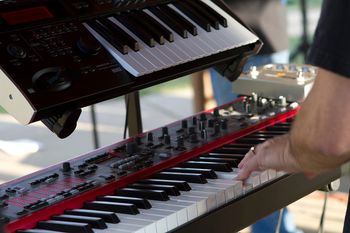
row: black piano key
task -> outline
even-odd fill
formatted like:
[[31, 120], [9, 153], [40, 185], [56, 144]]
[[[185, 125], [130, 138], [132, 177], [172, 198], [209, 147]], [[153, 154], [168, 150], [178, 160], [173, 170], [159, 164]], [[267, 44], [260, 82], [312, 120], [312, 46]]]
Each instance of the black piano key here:
[[144, 209], [149, 209], [152, 207], [148, 200], [143, 198], [130, 197], [120, 196], [108, 195], [110, 196], [101, 196], [97, 197], [97, 200], [100, 201], [116, 202], [125, 203], [129, 203], [134, 204], [137, 208]]
[[244, 155], [248, 152], [250, 148], [240, 148], [226, 147], [222, 147], [217, 149], [216, 149], [211, 152], [215, 153], [232, 154], [240, 154]]
[[66, 214], [62, 215], [52, 216], [52, 220], [64, 221], [73, 222], [87, 223], [91, 225], [92, 228], [101, 229], [106, 229], [107, 227], [107, 226], [103, 219], [98, 217], [83, 216], [75, 215], [67, 215]]
[[186, 181], [192, 183], [200, 183], [202, 184], [207, 183], [205, 176], [199, 173], [188, 173], [170, 172], [161, 172], [156, 174], [152, 177], [159, 179], [174, 180], [181, 180]]
[[159, 184], [172, 185], [176, 186], [179, 190], [184, 191], [190, 191], [191, 189], [190, 185], [185, 181], [181, 180], [174, 180], [156, 179], [143, 179], [145, 180], [141, 180], [137, 181], [140, 183], [153, 184]]
[[114, 47], [120, 52], [123, 54], [127, 54], [128, 52], [128, 48], [126, 44], [117, 37], [113, 37], [111, 34], [111, 33], [106, 27], [95, 21], [88, 21], [87, 24], [98, 33]]
[[261, 133], [257, 134], [251, 134], [246, 137], [253, 138], [262, 138], [269, 139], [274, 137], [274, 135], [264, 134]]
[[257, 131], [259, 132], [255, 132], [255, 134], [260, 134], [260, 133], [273, 136], [276, 136], [285, 134], [285, 132], [281, 131]]
[[182, 3], [190, 8], [192, 8], [193, 11], [197, 11], [198, 14], [202, 16], [209, 21], [210, 25], [214, 28], [218, 30], [219, 28], [220, 23], [218, 19], [204, 8], [203, 7], [198, 5], [196, 1], [183, 1]]
[[170, 42], [172, 42], [174, 41], [174, 37], [173, 33], [166, 28], [161, 24], [158, 22], [152, 17], [143, 11], [138, 11], [137, 13], [143, 21], [151, 26], [149, 27], [151, 27], [157, 30], [164, 38]]
[[268, 139], [264, 138], [255, 138], [243, 137], [245, 138], [238, 139], [234, 142], [245, 144], [243, 143], [250, 144], [259, 144], [264, 142]]
[[72, 210], [65, 210], [65, 214], [77, 215], [84, 216], [99, 217], [103, 219], [105, 221], [109, 223], [116, 223], [120, 222], [120, 221], [117, 215], [113, 212], [108, 211], [104, 211], [85, 209], [74, 209]]
[[280, 122], [282, 123], [278, 123], [273, 126], [282, 126], [291, 127], [292, 126], [292, 122]]
[[65, 233], [61, 231], [56, 231], [41, 229], [29, 229], [25, 230], [17, 230], [16, 233]]
[[158, 8], [156, 7], [151, 7], [147, 9], [154, 14], [157, 17], [170, 28], [175, 32], [181, 36], [183, 38], [188, 38], [188, 35], [185, 27], [180, 24], [175, 20], [168, 15], [166, 14]]
[[103, 201], [93, 201], [91, 202], [85, 202], [84, 204], [84, 208], [89, 209], [105, 211], [112, 211], [112, 212], [128, 214], [133, 215], [139, 214], [139, 212], [136, 206], [132, 204], [128, 203], [111, 202]]
[[181, 1], [177, 1], [172, 3], [174, 6], [187, 16], [202, 28], [206, 31], [209, 32], [211, 31], [211, 25], [209, 21], [187, 5], [183, 2]]
[[238, 163], [239, 165], [239, 160], [235, 158], [226, 158], [214, 157], [203, 156], [195, 158], [195, 161], [199, 161], [212, 162], [227, 163], [232, 167], [237, 167]]
[[217, 177], [217, 176], [214, 170], [212, 169], [194, 168], [186, 168], [178, 167], [174, 167], [166, 170], [166, 171], [173, 172], [190, 173], [198, 173], [202, 174], [208, 179], [216, 179]]
[[160, 31], [148, 22], [140, 13], [134, 12], [129, 12], [128, 15], [128, 19], [132, 18], [131, 19], [138, 25], [138, 27], [145, 29], [159, 44], [163, 45], [165, 42], [164, 36], [163, 35], [161, 31]]
[[198, 161], [189, 161], [179, 165], [180, 167], [195, 168], [203, 168], [212, 169], [215, 171], [231, 172], [232, 170], [231, 166], [227, 163], [212, 162]]
[[274, 125], [276, 126], [271, 126], [266, 128], [267, 131], [277, 131], [288, 132], [290, 130], [290, 126], [280, 126], [276, 125], [278, 126]]
[[49, 220], [45, 221], [39, 221], [37, 225], [38, 228], [56, 231], [62, 232], [77, 233], [93, 233], [93, 231], [90, 225], [86, 223], [80, 223], [63, 221]]
[[203, 156], [207, 156], [211, 157], [215, 156], [220, 157], [231, 158], [235, 158], [239, 160], [242, 160], [244, 158], [245, 154], [235, 154], [225, 153], [209, 152], [211, 153], [200, 155]]
[[180, 193], [179, 189], [175, 186], [171, 185], [155, 184], [151, 184], [133, 183], [135, 184], [131, 184], [127, 186], [131, 188], [142, 189], [158, 190], [162, 190], [165, 191], [168, 195], [173, 196], [179, 196], [180, 194]]
[[169, 6], [165, 5], [159, 5], [159, 9], [162, 11], [177, 22], [181, 25], [183, 25], [185, 29], [193, 35], [195, 36], [198, 34], [196, 25], [193, 24]]
[[227, 20], [227, 19], [213, 9], [203, 2], [201, 1], [196, 0], [192, 1], [187, 1], [195, 4], [198, 5], [199, 9], [201, 9], [205, 10], [219, 21], [220, 24], [224, 27], [228, 27]]
[[257, 145], [254, 143], [255, 144], [251, 143], [236, 143], [236, 142], [231, 144], [227, 144], [223, 147], [227, 148], [231, 148], [244, 149], [250, 149], [251, 147]]
[[124, 14], [119, 14], [121, 15], [115, 15], [114, 18], [116, 19], [133, 33], [146, 44], [150, 47], [154, 47], [155, 45], [155, 40], [143, 27], [138, 25], [132, 18]]
[[140, 49], [138, 41], [136, 40], [122, 29], [117, 25], [108, 19], [102, 18], [98, 20], [100, 21], [99, 22], [105, 26], [110, 29], [110, 30], [113, 34], [114, 38], [115, 37], [123, 38], [122, 39], [126, 45], [127, 44], [132, 50], [137, 51]]
[[123, 196], [136, 197], [140, 198], [144, 198], [152, 200], [166, 201], [169, 200], [169, 197], [165, 191], [161, 190], [147, 190], [143, 189], [127, 188], [124, 188], [117, 190], [115, 194]]

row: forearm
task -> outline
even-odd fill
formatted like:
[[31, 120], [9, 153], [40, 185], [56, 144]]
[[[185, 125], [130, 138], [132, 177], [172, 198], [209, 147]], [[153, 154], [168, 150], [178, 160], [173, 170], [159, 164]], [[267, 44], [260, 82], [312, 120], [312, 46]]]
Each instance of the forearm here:
[[291, 153], [295, 158], [302, 170], [307, 171], [314, 172], [331, 169], [338, 166], [344, 162], [350, 159], [350, 91], [350, 79], [341, 76], [324, 70], [320, 69], [319, 73], [312, 90], [303, 104], [301, 109], [296, 119], [290, 134], [290, 147]]

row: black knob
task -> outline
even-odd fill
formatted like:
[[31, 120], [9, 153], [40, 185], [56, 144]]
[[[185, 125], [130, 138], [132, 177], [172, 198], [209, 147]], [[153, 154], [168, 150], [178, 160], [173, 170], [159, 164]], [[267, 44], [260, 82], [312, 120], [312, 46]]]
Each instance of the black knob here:
[[227, 119], [223, 119], [220, 121], [221, 127], [221, 129], [226, 130], [228, 126], [228, 120]]
[[13, 57], [16, 58], [21, 58], [21, 59], [25, 58], [27, 54], [25, 50], [21, 46], [14, 44], [9, 44], [6, 48], [8, 53]]
[[65, 172], [70, 172], [71, 171], [71, 167], [69, 162], [64, 162], [62, 165], [62, 171]]
[[171, 139], [170, 135], [165, 135], [164, 138], [164, 143], [167, 145], [171, 144]]
[[137, 152], [138, 148], [138, 146], [136, 142], [130, 142], [126, 144], [126, 152], [129, 154], [133, 154]]
[[200, 121], [199, 126], [199, 131], [201, 131], [205, 129], [206, 127], [206, 122], [204, 121]]
[[197, 118], [194, 116], [192, 119], [192, 123], [193, 125], [197, 125]]
[[220, 132], [220, 124], [218, 123], [217, 122], [214, 126], [214, 133], [217, 134]]
[[210, 128], [214, 127], [214, 123], [215, 123], [214, 119], [209, 119], [208, 122], [208, 127]]
[[42, 69], [35, 73], [32, 78], [32, 81], [35, 87], [35, 89], [42, 91], [62, 91], [70, 87], [71, 85], [71, 75], [67, 70], [62, 67], [49, 67]]
[[147, 141], [149, 142], [153, 142], [153, 133], [151, 132], [150, 131], [147, 135]]
[[207, 139], [207, 130], [203, 129], [201, 132], [201, 138], [203, 139]]
[[177, 148], [180, 149], [184, 148], [184, 138], [181, 136], [182, 137], [178, 137], [177, 142]]
[[200, 121], [206, 121], [207, 119], [207, 117], [205, 113], [201, 113], [200, 116]]
[[185, 120], [182, 120], [181, 125], [182, 128], [185, 129], [188, 127], [188, 122], [185, 118]]
[[162, 134], [163, 138], [164, 136], [169, 134], [168, 131], [168, 127], [162, 127]]
[[214, 109], [213, 113], [214, 117], [220, 117], [219, 109]]
[[100, 52], [101, 48], [101, 46], [97, 41], [90, 37], [83, 37], [85, 38], [80, 38], [76, 43], [78, 48], [83, 55], [92, 56], [96, 55]]

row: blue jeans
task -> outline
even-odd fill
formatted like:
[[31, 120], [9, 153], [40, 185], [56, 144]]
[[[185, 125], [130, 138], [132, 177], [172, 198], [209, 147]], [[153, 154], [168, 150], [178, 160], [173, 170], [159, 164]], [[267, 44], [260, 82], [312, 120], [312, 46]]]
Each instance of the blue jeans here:
[[[232, 91], [232, 82], [229, 81], [216, 72], [214, 69], [210, 69], [211, 79], [214, 93], [214, 97], [218, 105], [224, 104], [233, 100], [237, 97]], [[257, 55], [249, 58], [245, 65], [243, 70], [246, 71], [252, 66], [260, 66], [265, 64], [274, 63], [282, 63], [280, 64], [288, 63], [289, 59], [289, 51], [282, 51], [269, 55]], [[252, 233], [274, 233], [278, 220], [279, 214], [279, 210], [270, 215], [258, 221], [252, 225]], [[280, 233], [301, 233], [302, 231], [298, 230], [295, 225], [291, 215], [287, 209], [288, 208], [284, 208], [282, 214], [282, 220], [280, 229]]]

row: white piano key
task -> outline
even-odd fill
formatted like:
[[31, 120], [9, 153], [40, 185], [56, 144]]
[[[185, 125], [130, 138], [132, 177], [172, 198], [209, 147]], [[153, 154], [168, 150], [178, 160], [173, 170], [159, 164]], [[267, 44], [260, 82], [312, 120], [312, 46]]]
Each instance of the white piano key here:
[[259, 176], [260, 178], [260, 183], [262, 184], [269, 181], [268, 171], [267, 170], [265, 171], [253, 172], [253, 176], [255, 174]]
[[163, 210], [156, 210], [150, 209], [146, 210], [140, 209], [139, 210], [141, 214], [150, 215], [161, 216], [166, 218], [167, 223], [167, 227], [168, 231], [169, 231], [176, 228], [178, 226], [177, 217], [176, 213], [174, 212]]
[[218, 189], [210, 185], [204, 184], [202, 185], [190, 183], [190, 185], [193, 191], [204, 192], [211, 193], [215, 194], [215, 197], [217, 206], [220, 206], [225, 204], [226, 203], [226, 199], [225, 190], [221, 189]]
[[215, 188], [219, 188], [223, 190], [224, 190], [225, 194], [226, 203], [234, 199], [235, 195], [234, 188], [232, 184], [216, 182], [216, 179], [208, 179], [208, 185], [209, 185]]
[[218, 45], [209, 38], [211, 37], [206, 35], [213, 33], [211, 32], [207, 32], [183, 13], [179, 10], [173, 5], [171, 4], [169, 4], [167, 5], [178, 13], [184, 18], [190, 22], [197, 27], [197, 33], [198, 33], [194, 38], [196, 42], [205, 53], [209, 55], [212, 54], [219, 52], [219, 48], [223, 46], [222, 45], [220, 46]]
[[122, 217], [119, 213], [118, 216], [121, 222], [117, 224], [108, 224], [108, 228], [115, 229], [113, 228], [117, 228], [118, 230], [118, 225], [121, 223], [124, 224], [134, 225], [143, 227], [145, 231], [145, 233], [150, 233], [157, 232], [157, 227], [155, 222], [144, 219], [140, 219], [130, 218], [123, 216]]
[[233, 190], [235, 198], [242, 195], [243, 193], [243, 183], [242, 181], [227, 179], [216, 179], [212, 180], [208, 179], [208, 182], [213, 182], [225, 184], [232, 185]]
[[276, 170], [272, 169], [270, 169], [269, 168], [268, 173], [269, 180], [275, 179], [277, 177], [277, 173]]
[[276, 176], [276, 177], [280, 177], [285, 175], [288, 173], [284, 171], [277, 171]]
[[194, 191], [190, 190], [192, 191], [187, 192], [181, 195], [187, 196], [198, 197], [202, 197], [206, 198], [206, 202], [207, 210], [210, 211], [216, 208], [217, 206], [216, 196], [215, 193], [211, 192]]
[[[172, 207], [172, 206], [184, 208], [186, 211], [187, 219], [186, 221], [192, 220], [198, 216], [196, 203], [186, 202], [175, 200], [170, 199], [170, 200], [163, 202], [157, 201], [153, 201], [151, 202], [155, 202], [164, 206], [168, 206]], [[152, 206], [153, 208], [153, 203]]]
[[130, 215], [117, 213], [117, 215], [120, 219], [121, 221], [124, 219], [136, 220], [140, 220], [152, 222], [156, 224], [157, 233], [161, 233], [166, 232], [168, 231], [166, 217], [162, 216], [154, 215], [144, 215], [146, 214]]
[[136, 51], [130, 51], [128, 55], [132, 57], [141, 55], [144, 59], [141, 59], [141, 63], [144, 60], [148, 61], [154, 64], [155, 68], [152, 70], [158, 70], [166, 67], [172, 64], [173, 62], [169, 57], [165, 55], [156, 48], [154, 47], [152, 48], [147, 45], [139, 38], [132, 32], [116, 19], [113, 17], [109, 17], [108, 19], [119, 27], [125, 32], [137, 40], [139, 44], [139, 51], [135, 52]]
[[251, 184], [244, 184], [243, 187], [243, 194], [245, 194], [253, 189], [253, 185]]
[[230, 37], [235, 40], [234, 41], [236, 45], [236, 47], [239, 46], [247, 44], [254, 43], [258, 41], [258, 37], [245, 28], [244, 26], [239, 23], [231, 16], [219, 7], [213, 2], [210, 0], [200, 0], [209, 6], [214, 10], [221, 15], [226, 18], [228, 26], [228, 27], [224, 29], [225, 33], [229, 39]]
[[[223, 179], [229, 179], [234, 180], [236, 179], [238, 175], [238, 171], [237, 169], [233, 169], [233, 172], [216, 172], [218, 178]], [[252, 173], [244, 182], [244, 184], [250, 184], [254, 187], [253, 188], [259, 185], [260, 185], [260, 178], [259, 174], [255, 173]]]
[[140, 76], [145, 74], [147, 70], [147, 68], [142, 65], [134, 58], [125, 55], [121, 53], [108, 42], [99, 34], [91, 28], [88, 24], [84, 23], [83, 24], [92, 35], [102, 44], [105, 48], [118, 62], [122, 67], [134, 76]]
[[183, 51], [184, 51], [190, 56], [190, 60], [192, 60], [203, 57], [205, 55], [205, 51], [198, 46], [195, 41], [195, 37], [189, 34], [188, 32], [188, 38], [183, 38], [175, 32], [150, 11], [146, 10], [146, 12], [150, 15], [166, 28], [173, 33], [174, 37], [174, 41], [175, 42], [171, 43], [179, 46], [177, 47], [184, 48]]
[[127, 224], [123, 223], [119, 222], [121, 223], [115, 224], [106, 223], [106, 224], [108, 228], [103, 230], [107, 230], [111, 232], [118, 231], [122, 231], [136, 233], [146, 233], [144, 226], [137, 225], [133, 224]]
[[170, 196], [170, 200], [192, 203], [196, 204], [197, 210], [197, 216], [200, 216], [208, 212], [207, 205], [207, 198], [205, 197], [198, 197], [188, 196], [184, 195], [188, 192], [182, 192], [182, 195], [178, 196]]
[[214, 30], [216, 29], [211, 30], [211, 32], [207, 32], [191, 19], [186, 15], [183, 13], [173, 5], [169, 3], [169, 6], [180, 14], [186, 19], [190, 22], [197, 27], [197, 29], [198, 35], [196, 36], [197, 40], [202, 42], [202, 44], [206, 47], [206, 51], [211, 51], [211, 54], [217, 53], [226, 50], [232, 46], [232, 38], [228, 36], [220, 31], [226, 28], [220, 26], [220, 30]]
[[173, 205], [167, 205], [166, 202], [168, 201], [163, 202], [151, 201], [150, 202], [152, 206], [152, 209], [157, 210], [163, 210], [172, 211], [176, 213], [177, 217], [178, 226], [185, 224], [188, 220], [187, 215], [187, 211], [186, 207]]
[[97, 229], [93, 229], [93, 232], [96, 233], [144, 233], [144, 231], [136, 231], [121, 229], [105, 229], [101, 230]]
[[156, 70], [158, 70], [170, 67], [184, 62], [180, 56], [166, 46], [170, 43], [165, 42], [163, 46], [157, 43], [154, 47], [150, 47], [148, 46], [134, 34], [117, 20], [115, 18], [111, 17], [108, 19], [120, 27], [126, 32], [130, 35], [131, 35], [135, 38], [138, 38], [138, 41], [140, 45], [140, 50], [135, 53], [140, 53], [140, 52], [144, 54], [145, 59], [152, 61], [155, 59], [161, 62], [165, 64], [164, 65], [156, 67], [155, 71]]

